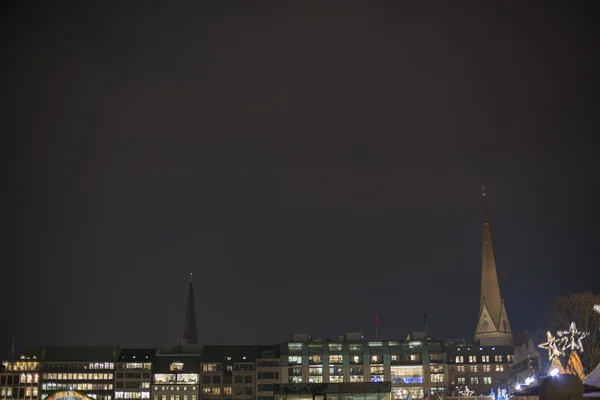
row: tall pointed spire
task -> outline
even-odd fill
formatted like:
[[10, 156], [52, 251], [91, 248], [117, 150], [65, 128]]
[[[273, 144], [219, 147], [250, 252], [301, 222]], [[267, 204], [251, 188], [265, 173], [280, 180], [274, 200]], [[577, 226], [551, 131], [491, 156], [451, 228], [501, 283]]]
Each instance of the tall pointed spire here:
[[198, 344], [195, 308], [194, 293], [193, 283], [192, 279], [194, 274], [190, 273], [190, 278], [188, 294], [186, 313], [185, 317], [184, 330], [182, 340], [182, 344], [188, 344], [193, 345]]
[[484, 185], [482, 189], [484, 216], [482, 238], [482, 261], [480, 307], [478, 324], [475, 335], [475, 339], [479, 340], [483, 338], [498, 338], [505, 339], [512, 344], [512, 333], [500, 291], [494, 252], [492, 244], [491, 234], [486, 201], [486, 193]]

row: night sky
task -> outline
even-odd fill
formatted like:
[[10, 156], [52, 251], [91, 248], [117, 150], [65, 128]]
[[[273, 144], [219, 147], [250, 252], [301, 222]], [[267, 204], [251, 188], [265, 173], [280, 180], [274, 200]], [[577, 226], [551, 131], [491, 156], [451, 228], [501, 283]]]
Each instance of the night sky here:
[[4, 167], [1, 340], [0, 357], [8, 358], [13, 337], [18, 349], [42, 344], [116, 344], [141, 348], [175, 342], [182, 333], [189, 272], [194, 272], [199, 339], [202, 344], [280, 343], [295, 332], [325, 338], [357, 330], [372, 338], [378, 312], [380, 338], [397, 339], [422, 328], [426, 311], [432, 337], [473, 337], [479, 305], [482, 216], [481, 184], [487, 187], [490, 220], [502, 295], [515, 332], [537, 329], [545, 321], [545, 312], [555, 297], [578, 290], [600, 291], [598, 259], [598, 134], [600, 130], [599, 2], [562, 2], [563, 8], [483, 2], [394, 3], [312, 2], [193, 2], [189, 5], [149, 2], [18, 2], [2, 6], [2, 162]]

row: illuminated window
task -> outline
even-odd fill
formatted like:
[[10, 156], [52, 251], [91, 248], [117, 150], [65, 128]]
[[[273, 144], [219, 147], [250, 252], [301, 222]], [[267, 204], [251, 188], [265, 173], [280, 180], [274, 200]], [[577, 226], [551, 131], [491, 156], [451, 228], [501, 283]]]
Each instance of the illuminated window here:
[[398, 355], [391, 355], [391, 361], [398, 361]]
[[485, 363], [490, 361], [489, 355], [483, 355], [482, 358], [482, 362], [484, 362]]
[[478, 369], [477, 365], [471, 365], [473, 366], [469, 366], [470, 373], [471, 372], [477, 372], [478, 370]]
[[332, 383], [343, 383], [343, 377], [344, 376], [340, 375], [329, 376], [329, 382]]
[[432, 374], [431, 377], [431, 382], [438, 383], [443, 383], [445, 380], [444, 374]]
[[300, 353], [302, 350], [302, 343], [288, 343], [288, 349], [289, 353]]
[[297, 365], [302, 364], [302, 356], [288, 356], [288, 364], [293, 365]]
[[142, 388], [150, 388], [150, 382], [142, 382]]
[[31, 397], [32, 393], [32, 389], [30, 388], [26, 388], [26, 397]]
[[322, 375], [323, 371], [322, 367], [310, 367], [309, 370], [309, 375]]
[[457, 383], [460, 385], [464, 385], [466, 381], [466, 378], [464, 377], [458, 377], [457, 379]]
[[208, 372], [217, 372], [217, 364], [203, 364], [203, 371]]
[[457, 366], [456, 368], [457, 372], [465, 372], [465, 366]]
[[471, 385], [475, 385], [479, 383], [479, 381], [478, 377], [470, 377], [470, 383]]
[[329, 346], [329, 351], [332, 352], [341, 352], [342, 350], [342, 345], [340, 344], [336, 344], [330, 343]]
[[364, 368], [362, 367], [351, 367], [350, 370], [350, 375], [364, 375]]
[[318, 365], [322, 364], [322, 360], [321, 355], [310, 355], [309, 358], [309, 364], [314, 365]]
[[476, 356], [471, 356], [473, 355], [469, 356], [469, 363], [475, 363], [476, 361]]
[[232, 387], [230, 386], [226, 386], [224, 387], [223, 388], [223, 393], [226, 395], [232, 395]]
[[220, 387], [213, 387], [212, 390], [212, 394], [215, 395], [220, 395]]
[[329, 358], [329, 363], [332, 364], [340, 364], [343, 362], [342, 357], [342, 355], [330, 355]]
[[377, 355], [372, 355], [371, 358], [371, 363], [373, 364], [377, 364], [381, 363], [381, 356]]
[[308, 380], [310, 384], [311, 383], [322, 383], [323, 381], [323, 377], [321, 376], [309, 376]]
[[491, 377], [487, 376], [485, 377], [483, 377], [483, 383], [487, 385], [491, 385], [492, 381], [491, 382]]
[[502, 355], [495, 355], [494, 357], [494, 361], [497, 362], [502, 362]]
[[382, 366], [374, 366], [370, 367], [370, 373], [373, 374], [383, 374], [384, 372], [384, 367]]
[[[391, 378], [392, 384], [406, 384], [423, 383], [423, 366], [390, 366]], [[383, 367], [381, 367], [381, 371], [380, 374], [383, 374]], [[373, 370], [371, 373], [373, 374]]]
[[211, 393], [211, 387], [204, 387], [202, 388], [203, 394], [207, 394], [210, 395]]
[[300, 376], [291, 376], [287, 379], [289, 379], [289, 383], [302, 383], [302, 377]]
[[189, 398], [189, 396], [188, 395], [184, 395], [183, 398], [183, 400], [188, 400]]
[[507, 355], [507, 361], [511, 362], [514, 361], [514, 355]]
[[192, 394], [194, 395], [191, 395], [191, 400], [196, 400], [196, 395]]
[[330, 367], [329, 370], [329, 374], [332, 375], [343, 375], [343, 368], [341, 367]]
[[350, 378], [350, 382], [364, 382], [364, 377], [361, 375], [351, 375]]
[[20, 377], [20, 383], [25, 383], [27, 378], [25, 374], [21, 374]]
[[33, 388], [33, 396], [36, 397], [38, 396], [38, 388]]
[[504, 370], [504, 366], [500, 364], [501, 365], [496, 365], [496, 366], [495, 370], [499, 372], [505, 371]]
[[482, 371], [485, 372], [490, 372], [491, 370], [491, 366], [489, 365], [483, 365], [482, 367]]
[[416, 354], [411, 354], [410, 357], [410, 361], [420, 361], [420, 355]]
[[456, 363], [463, 363], [464, 361], [464, 357], [462, 356], [456, 356], [455, 361], [456, 359]]

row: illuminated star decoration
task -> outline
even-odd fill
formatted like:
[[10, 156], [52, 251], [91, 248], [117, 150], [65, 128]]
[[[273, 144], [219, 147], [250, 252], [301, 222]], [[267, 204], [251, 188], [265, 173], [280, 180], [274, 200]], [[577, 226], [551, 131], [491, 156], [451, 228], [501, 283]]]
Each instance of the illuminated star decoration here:
[[469, 386], [465, 386], [465, 389], [463, 391], [459, 391], [460, 396], [472, 396], [474, 393], [475, 392], [471, 390], [467, 387]]
[[572, 322], [568, 331], [560, 331], [556, 333], [564, 338], [563, 346], [561, 350], [570, 349], [572, 351], [576, 351], [583, 352], [582, 339], [589, 335], [589, 332], [582, 332], [578, 331], [576, 327], [575, 322]]
[[548, 330], [547, 333], [547, 342], [541, 344], [537, 347], [548, 350], [548, 356], [550, 361], [556, 357], [556, 358], [564, 355], [564, 343], [567, 338], [565, 337], [561, 337], [558, 339], [553, 336]]

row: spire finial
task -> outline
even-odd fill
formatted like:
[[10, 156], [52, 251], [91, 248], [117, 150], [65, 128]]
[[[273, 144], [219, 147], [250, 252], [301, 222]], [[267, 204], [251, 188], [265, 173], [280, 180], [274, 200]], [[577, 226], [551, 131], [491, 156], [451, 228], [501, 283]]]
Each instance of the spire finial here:
[[486, 196], [486, 192], [485, 185], [482, 185], [482, 196], [484, 197]]
[[190, 273], [190, 281], [191, 283], [193, 278], [193, 274], [191, 271]]

